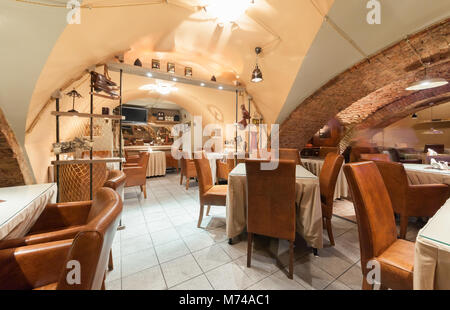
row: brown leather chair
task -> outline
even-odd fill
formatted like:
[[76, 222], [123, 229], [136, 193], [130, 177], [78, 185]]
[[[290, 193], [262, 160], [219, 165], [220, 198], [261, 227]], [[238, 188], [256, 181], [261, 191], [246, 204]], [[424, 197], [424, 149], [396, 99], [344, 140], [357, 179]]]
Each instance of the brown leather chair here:
[[200, 227], [204, 212], [204, 205], [208, 206], [207, 215], [209, 215], [211, 205], [216, 206], [226, 206], [227, 185], [212, 185], [212, 175], [210, 166], [209, 161], [205, 156], [204, 152], [201, 152], [201, 159], [193, 159], [196, 170], [196, 173], [198, 177], [199, 185], [200, 211], [198, 222], [198, 227]]
[[380, 153], [378, 149], [374, 147], [358, 147], [353, 146], [351, 149], [350, 156], [350, 162], [359, 162], [361, 159], [361, 154], [378, 154]]
[[321, 146], [319, 152], [319, 157], [321, 158], [325, 158], [328, 153], [334, 153], [339, 154], [339, 148], [337, 147], [327, 147]]
[[108, 172], [108, 176], [106, 182], [104, 183], [104, 187], [108, 187], [111, 188], [117, 192], [118, 192], [120, 196], [122, 192], [123, 194], [123, 189], [125, 186], [126, 181], [127, 177], [125, 173], [123, 171], [117, 170], [112, 170]]
[[147, 168], [149, 160], [149, 152], [143, 152], [139, 154], [139, 159], [135, 159], [130, 162], [126, 162], [123, 166], [123, 170], [127, 177], [125, 187], [141, 186], [140, 187], [144, 195], [144, 198], [147, 198], [146, 186], [147, 180]]
[[[123, 171], [117, 170], [112, 170], [108, 172], [108, 175], [107, 180], [104, 184], [104, 187], [108, 187], [114, 190], [118, 193], [122, 200], [124, 199], [124, 189], [126, 181], [126, 175]], [[108, 268], [109, 270], [113, 270], [113, 261], [112, 252], [111, 250], [109, 259]]]
[[376, 161], [391, 162], [390, 158], [388, 154], [361, 154], [360, 157], [360, 161]]
[[167, 152], [165, 153], [166, 161], [166, 167], [169, 168], [175, 168], [178, 175], [179, 169], [179, 164], [178, 160], [177, 160], [172, 156], [171, 152]]
[[190, 154], [184, 153], [183, 152], [183, 156], [180, 160], [181, 164], [180, 185], [182, 185], [183, 179], [183, 175], [186, 179], [186, 190], [190, 189], [189, 188], [189, 184], [190, 178], [195, 178], [197, 177], [197, 173], [194, 161], [191, 157]]
[[[17, 290], [38, 289], [74, 289], [78, 290], [91, 289], [104, 289], [104, 280], [108, 257], [119, 222], [120, 215], [122, 211], [122, 201], [117, 192], [109, 188], [101, 188], [96, 192], [92, 204], [78, 205], [77, 209], [74, 204], [53, 205], [45, 210], [43, 215], [39, 219], [35, 229], [52, 226], [52, 230], [69, 224], [76, 226], [87, 223], [75, 232], [67, 230], [58, 232], [58, 237], [42, 234], [36, 235], [32, 238], [24, 238], [23, 243], [14, 247], [3, 248], [0, 252], [0, 289], [13, 289]], [[80, 284], [69, 284], [67, 279], [72, 278], [71, 273], [76, 268], [71, 265], [72, 260], [80, 263]], [[52, 240], [46, 243], [46, 237]]]
[[297, 165], [301, 165], [301, 162], [300, 153], [298, 149], [296, 149], [280, 148], [279, 151], [279, 159], [282, 160], [294, 160], [296, 164]]
[[253, 236], [255, 234], [288, 240], [290, 244], [289, 278], [293, 280], [293, 244], [295, 240], [295, 228], [296, 222], [295, 217], [296, 209], [295, 198], [296, 162], [293, 160], [280, 160], [277, 170], [260, 170], [262, 160], [246, 160], [247, 188], [247, 226], [248, 238], [247, 261], [247, 267], [251, 267], [251, 255]]
[[366, 281], [369, 270], [367, 263], [370, 261], [376, 261], [380, 264], [381, 288], [402, 289], [413, 289], [414, 243], [401, 239], [397, 239], [397, 230], [394, 218], [394, 212], [389, 195], [378, 168], [374, 162], [360, 162], [362, 163], [346, 164], [344, 167], [344, 171], [349, 184], [353, 199], [357, 220], [359, 235], [361, 258], [361, 265], [363, 276], [362, 289], [371, 289], [374, 287]]
[[443, 184], [409, 185], [407, 174], [403, 165], [399, 163], [381, 162], [375, 162], [382, 176], [390, 197], [393, 206], [394, 212], [400, 215], [400, 238], [405, 239], [406, 235], [409, 216], [423, 217], [431, 217], [437, 212], [450, 196], [450, 186]]
[[324, 161], [324, 164], [322, 168], [319, 176], [320, 188], [321, 199], [322, 215], [324, 222], [324, 228], [326, 226], [331, 246], [335, 245], [332, 229], [331, 221], [333, 213], [333, 208], [335, 188], [338, 176], [344, 160], [344, 156], [334, 153], [328, 153]]
[[224, 180], [228, 180], [229, 173], [233, 170], [235, 166], [235, 162], [234, 159], [229, 159], [229, 158], [224, 162], [221, 160], [220, 159], [216, 161], [217, 169], [217, 180], [223, 179]]

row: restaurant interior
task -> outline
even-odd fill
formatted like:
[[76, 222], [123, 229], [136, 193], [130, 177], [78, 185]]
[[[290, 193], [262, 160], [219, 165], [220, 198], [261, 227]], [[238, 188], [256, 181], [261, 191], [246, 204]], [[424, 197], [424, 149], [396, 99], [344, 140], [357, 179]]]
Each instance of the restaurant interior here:
[[17, 290], [450, 290], [450, 0], [5, 0], [0, 2], [0, 157], [0, 289]]

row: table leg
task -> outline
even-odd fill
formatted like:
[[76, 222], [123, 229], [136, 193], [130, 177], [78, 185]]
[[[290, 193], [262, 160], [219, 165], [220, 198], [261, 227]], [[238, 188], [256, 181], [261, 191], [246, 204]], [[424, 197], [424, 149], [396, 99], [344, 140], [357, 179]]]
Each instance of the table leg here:
[[318, 250], [317, 248], [313, 248], [313, 253], [315, 257], [319, 257]]

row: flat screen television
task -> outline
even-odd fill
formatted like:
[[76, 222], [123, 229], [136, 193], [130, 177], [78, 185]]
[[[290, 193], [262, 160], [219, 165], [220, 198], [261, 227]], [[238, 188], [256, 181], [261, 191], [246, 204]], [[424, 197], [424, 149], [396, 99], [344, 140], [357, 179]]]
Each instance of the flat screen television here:
[[127, 106], [122, 106], [122, 115], [126, 117], [125, 118], [122, 122], [122, 123], [127, 124], [143, 124], [147, 125], [148, 119], [148, 110], [144, 108], [135, 107]]

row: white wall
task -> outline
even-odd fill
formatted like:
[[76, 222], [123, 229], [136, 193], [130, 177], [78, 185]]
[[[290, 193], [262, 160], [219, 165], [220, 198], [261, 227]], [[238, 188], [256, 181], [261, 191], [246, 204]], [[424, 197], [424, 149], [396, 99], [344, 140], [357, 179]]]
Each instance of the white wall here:
[[0, 105], [14, 133], [19, 144], [26, 155], [24, 147], [25, 127], [28, 109], [36, 82], [57, 39], [66, 25], [66, 9], [36, 6], [12, 1], [1, 1], [0, 6], [0, 67], [2, 72], [0, 76]]

